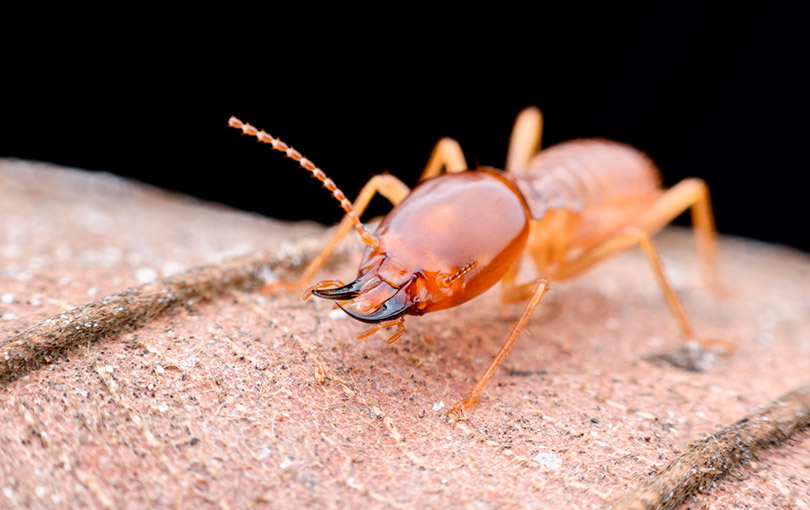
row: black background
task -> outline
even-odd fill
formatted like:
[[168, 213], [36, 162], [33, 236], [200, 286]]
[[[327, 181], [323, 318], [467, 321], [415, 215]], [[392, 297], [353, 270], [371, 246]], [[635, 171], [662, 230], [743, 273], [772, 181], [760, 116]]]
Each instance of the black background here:
[[[642, 6], [579, 12], [579, 8], [540, 15], [516, 14], [494, 20], [485, 11], [476, 21], [423, 13], [401, 25], [333, 22], [317, 28], [308, 20], [266, 19], [264, 32], [201, 28], [179, 35], [172, 26], [142, 27], [131, 36], [116, 37], [116, 28], [90, 33], [64, 32], [43, 42], [32, 37], [25, 52], [5, 64], [0, 111], [0, 156], [32, 159], [92, 170], [103, 170], [272, 217], [337, 222], [342, 214], [336, 202], [294, 163], [226, 126], [232, 114], [288, 142], [326, 171], [351, 198], [371, 175], [387, 170], [413, 186], [435, 143], [442, 135], [459, 139], [470, 163], [502, 167], [514, 116], [525, 106], [538, 105], [545, 114], [544, 146], [573, 138], [596, 136], [623, 141], [646, 151], [660, 166], [667, 186], [692, 175], [708, 181], [720, 231], [810, 249], [805, 178], [808, 172], [806, 135], [807, 47], [798, 15], [762, 5], [745, 8], [703, 4], [698, 8], [671, 10]], [[371, 214], [385, 213], [385, 201], [377, 200]]]

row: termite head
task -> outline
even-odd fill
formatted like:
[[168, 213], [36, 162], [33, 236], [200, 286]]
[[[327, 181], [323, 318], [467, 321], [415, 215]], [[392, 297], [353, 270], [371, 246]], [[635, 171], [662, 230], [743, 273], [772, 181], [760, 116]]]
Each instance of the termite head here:
[[339, 307], [356, 320], [369, 323], [375, 323], [397, 319], [406, 314], [415, 312], [419, 301], [414, 295], [416, 276], [412, 275], [401, 281], [390, 281], [386, 276], [386, 271], [381, 267], [385, 261], [383, 257], [365, 267], [361, 267], [357, 279], [349, 284], [333, 288], [320, 288], [316, 287], [311, 290], [312, 294], [325, 299], [336, 300]]
[[446, 175], [423, 182], [384, 218], [373, 235], [377, 242], [372, 246], [367, 246], [355, 280], [347, 285], [323, 282], [308, 291], [321, 298], [336, 300], [339, 307], [356, 320], [372, 323], [394, 320], [407, 314], [418, 315], [458, 305], [480, 294], [498, 282], [520, 254], [528, 236], [528, 213], [524, 200], [511, 184], [498, 174], [490, 171], [472, 171]]

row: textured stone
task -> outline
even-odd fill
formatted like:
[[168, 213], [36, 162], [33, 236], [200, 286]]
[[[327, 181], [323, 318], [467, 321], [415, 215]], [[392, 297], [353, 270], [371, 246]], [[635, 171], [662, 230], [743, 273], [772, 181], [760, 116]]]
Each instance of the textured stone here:
[[[377, 335], [361, 343], [353, 339], [364, 325], [333, 317], [329, 302], [284, 293], [271, 297], [235, 289], [190, 300], [132, 330], [78, 345], [0, 389], [0, 507], [124, 507], [411, 508], [595, 508], [613, 504], [698, 441], [807, 381], [810, 365], [810, 262], [803, 253], [746, 240], [722, 239], [719, 263], [727, 294], [719, 299], [701, 285], [693, 243], [686, 231], [675, 229], [655, 237], [665, 264], [700, 335], [735, 342], [737, 351], [703, 364], [704, 372], [688, 372], [654, 358], [679, 349], [678, 329], [642, 255], [634, 250], [611, 260], [578, 279], [555, 285], [467, 420], [451, 423], [445, 414], [481, 374], [520, 312], [520, 305], [503, 305], [493, 291], [460, 307], [406, 321], [406, 335], [390, 347]], [[294, 237], [323, 241], [322, 230], [311, 225], [287, 225], [103, 175], [16, 161], [0, 161], [0, 342], [52, 316], [141, 283], [147, 274], [161, 279], [198, 266], [261, 252], [290, 251]], [[687, 508], [807, 508], [810, 503], [810, 445], [806, 431], [700, 492]], [[355, 270], [351, 261], [324, 272], [323, 278], [350, 278]]]

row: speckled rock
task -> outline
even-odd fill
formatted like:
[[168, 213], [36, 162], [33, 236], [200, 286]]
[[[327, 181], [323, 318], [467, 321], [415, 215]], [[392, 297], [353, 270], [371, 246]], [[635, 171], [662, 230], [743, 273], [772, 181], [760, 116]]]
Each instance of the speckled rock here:
[[[331, 311], [329, 302], [234, 290], [163, 313], [139, 328], [81, 345], [0, 389], [0, 506], [11, 508], [248, 508], [597, 508], [611, 505], [698, 440], [808, 380], [810, 363], [810, 259], [802, 253], [745, 240], [722, 239], [719, 262], [726, 294], [718, 298], [701, 285], [694, 246], [687, 231], [674, 229], [656, 237], [664, 263], [700, 335], [735, 342], [736, 353], [706, 360], [703, 372], [689, 372], [654, 359], [679, 347], [678, 329], [641, 254], [631, 250], [576, 280], [555, 285], [467, 421], [451, 422], [445, 413], [479, 377], [520, 312], [520, 305], [503, 305], [493, 291], [461, 307], [407, 320], [406, 336], [390, 347], [378, 335], [360, 343], [353, 338], [364, 326]], [[309, 225], [289, 225], [178, 196], [110, 176], [17, 161], [0, 162], [0, 341], [58, 313], [127, 288], [233, 257], [278, 249], [295, 237], [323, 238], [322, 229]], [[804, 432], [700, 492], [687, 508], [810, 508], [810, 435]], [[331, 269], [326, 277], [349, 278], [355, 272], [351, 262]]]

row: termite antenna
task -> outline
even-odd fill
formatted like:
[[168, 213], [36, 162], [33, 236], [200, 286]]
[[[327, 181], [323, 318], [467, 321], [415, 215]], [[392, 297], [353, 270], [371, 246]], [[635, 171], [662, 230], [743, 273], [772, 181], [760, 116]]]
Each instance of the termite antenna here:
[[325, 173], [300, 153], [282, 141], [268, 134], [263, 130], [258, 130], [253, 126], [232, 116], [228, 122], [229, 126], [239, 129], [244, 133], [255, 137], [262, 142], [271, 144], [273, 149], [285, 153], [287, 157], [297, 161], [301, 167], [308, 171], [323, 184], [325, 188], [329, 190], [352, 221], [363, 242], [370, 246], [375, 246], [377, 241], [365, 228], [353, 208], [351, 203], [345, 195]]

